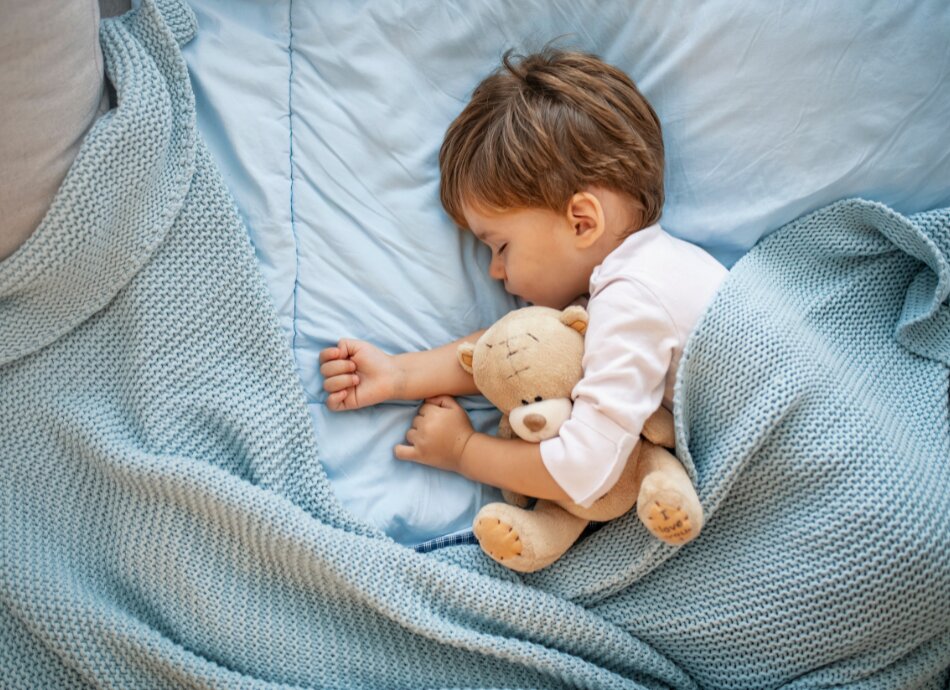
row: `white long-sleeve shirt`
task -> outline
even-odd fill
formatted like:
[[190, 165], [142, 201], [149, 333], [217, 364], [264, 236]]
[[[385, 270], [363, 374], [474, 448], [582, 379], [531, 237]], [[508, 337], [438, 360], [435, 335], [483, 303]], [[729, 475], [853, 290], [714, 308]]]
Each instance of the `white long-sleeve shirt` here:
[[729, 271], [702, 248], [671, 236], [656, 223], [629, 236], [592, 272], [587, 308], [589, 315], [583, 360], [583, 377], [572, 391], [573, 407], [570, 419], [563, 423], [558, 436], [540, 443], [542, 460], [556, 482], [578, 504], [588, 508], [616, 483], [647, 419], [661, 404], [671, 409], [676, 372], [685, 342]]

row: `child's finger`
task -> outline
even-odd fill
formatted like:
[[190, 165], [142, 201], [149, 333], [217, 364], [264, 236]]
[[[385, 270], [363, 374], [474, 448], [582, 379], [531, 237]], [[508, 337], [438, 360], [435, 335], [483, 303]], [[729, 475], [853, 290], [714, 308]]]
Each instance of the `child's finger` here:
[[426, 399], [426, 402], [439, 407], [447, 408], [458, 407], [459, 405], [452, 396], [441, 395]]
[[356, 349], [352, 341], [345, 339], [341, 339], [338, 343], [338, 348], [340, 355], [340, 357], [344, 359], [348, 358], [355, 353]]
[[343, 404], [347, 396], [347, 391], [346, 389], [332, 394], [327, 398], [327, 407], [332, 411], [338, 411], [344, 407]]
[[347, 387], [343, 377], [329, 377], [324, 379], [323, 384], [323, 389], [328, 393], [334, 393], [342, 389]]
[[320, 353], [319, 358], [319, 362], [322, 364], [331, 360], [339, 359], [340, 353], [339, 348], [335, 347], [324, 348]]
[[334, 393], [346, 388], [350, 388], [359, 384], [359, 377], [354, 374], [345, 374], [324, 379], [323, 388], [330, 393]]
[[397, 459], [404, 460], [419, 460], [418, 450], [414, 446], [399, 444], [394, 447], [394, 454]]
[[350, 360], [336, 359], [325, 363], [321, 365], [320, 370], [321, 374], [326, 378], [344, 374], [350, 374], [356, 371], [357, 366], [356, 363]]

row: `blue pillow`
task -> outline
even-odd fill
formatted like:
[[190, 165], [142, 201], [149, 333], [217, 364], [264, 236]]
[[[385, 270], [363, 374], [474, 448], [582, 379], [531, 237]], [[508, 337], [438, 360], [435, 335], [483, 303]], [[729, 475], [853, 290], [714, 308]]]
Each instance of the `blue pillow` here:
[[[443, 132], [506, 49], [530, 52], [559, 36], [558, 45], [589, 50], [628, 71], [655, 107], [664, 125], [667, 203], [661, 223], [673, 234], [698, 242], [729, 266], [765, 234], [795, 217], [842, 197], [860, 196], [885, 202], [904, 214], [950, 204], [950, 8], [945, 2], [886, 3], [641, 2], [582, 0], [513, 3], [434, 0], [317, 3], [247, 0], [192, 0], [201, 31], [185, 50], [197, 99], [200, 126], [245, 219], [306, 391], [323, 464], [344, 507], [408, 545], [468, 527], [479, 507], [499, 494], [462, 478], [394, 459], [391, 448], [401, 441], [418, 405], [399, 402], [344, 414], [326, 411], [317, 353], [344, 336], [366, 339], [393, 353], [437, 346], [485, 326], [518, 304], [486, 276], [489, 254], [468, 234], [455, 229], [439, 205], [437, 156]], [[493, 430], [498, 416], [481, 397], [462, 400], [480, 430]]]

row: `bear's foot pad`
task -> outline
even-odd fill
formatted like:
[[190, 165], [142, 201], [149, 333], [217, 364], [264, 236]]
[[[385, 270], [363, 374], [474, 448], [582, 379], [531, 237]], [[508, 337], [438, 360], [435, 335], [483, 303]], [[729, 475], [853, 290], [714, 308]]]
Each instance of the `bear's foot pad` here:
[[680, 505], [666, 503], [654, 500], [647, 510], [646, 525], [649, 531], [660, 540], [670, 544], [678, 545], [686, 543], [695, 536], [695, 530], [688, 514]]
[[507, 559], [514, 558], [522, 554], [523, 546], [518, 532], [514, 530], [512, 526], [501, 520], [491, 517], [478, 518], [473, 526], [473, 531], [481, 546], [491, 557], [503, 563]]

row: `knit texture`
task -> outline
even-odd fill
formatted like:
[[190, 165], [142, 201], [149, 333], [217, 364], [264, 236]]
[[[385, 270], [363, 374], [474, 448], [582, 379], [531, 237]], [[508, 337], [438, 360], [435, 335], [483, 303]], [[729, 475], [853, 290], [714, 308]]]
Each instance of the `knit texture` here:
[[195, 129], [193, 98], [179, 45], [194, 33], [194, 18], [184, 3], [143, 0], [138, 10], [103, 23], [102, 44], [119, 105], [95, 125], [39, 230], [0, 269], [0, 688], [645, 687], [942, 687], [950, 659], [950, 444], [948, 440], [947, 306], [950, 211], [906, 219], [869, 202], [842, 202], [779, 231], [738, 264], [686, 348], [677, 391], [679, 453], [697, 481], [709, 522], [699, 540], [679, 549], [658, 543], [632, 515], [607, 524], [545, 571], [523, 577], [505, 570], [468, 543], [423, 554], [401, 546], [342, 510], [323, 472], [300, 385], [239, 216]]

